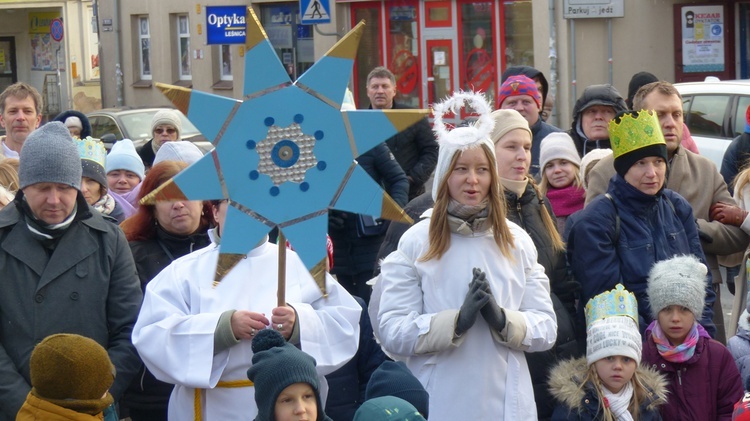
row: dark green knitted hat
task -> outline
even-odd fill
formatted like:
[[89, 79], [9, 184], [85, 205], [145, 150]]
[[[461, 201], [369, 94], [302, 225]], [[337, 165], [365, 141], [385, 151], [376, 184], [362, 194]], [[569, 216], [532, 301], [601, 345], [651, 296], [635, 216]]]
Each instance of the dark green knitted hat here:
[[248, 378], [254, 383], [255, 393], [255, 399], [258, 409], [258, 414], [254, 421], [274, 421], [275, 404], [278, 397], [285, 388], [296, 383], [308, 383], [313, 389], [316, 396], [318, 415], [318, 420], [323, 420], [325, 416], [320, 400], [318, 375], [315, 368], [316, 362], [314, 358], [286, 342], [280, 333], [272, 329], [262, 329], [255, 337], [252, 342], [252, 349], [254, 354], [252, 358], [252, 365], [247, 372]]

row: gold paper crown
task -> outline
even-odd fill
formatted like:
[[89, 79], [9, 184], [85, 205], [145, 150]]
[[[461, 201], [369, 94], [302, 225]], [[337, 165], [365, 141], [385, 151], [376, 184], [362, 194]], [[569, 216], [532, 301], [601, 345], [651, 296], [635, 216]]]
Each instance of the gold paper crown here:
[[588, 301], [585, 307], [585, 315], [587, 328], [594, 321], [614, 316], [624, 316], [629, 317], [635, 321], [636, 325], [638, 324], [638, 305], [634, 294], [626, 290], [623, 285], [618, 283], [614, 289], [597, 295]]
[[102, 142], [91, 137], [87, 136], [86, 138], [82, 139], [73, 138], [77, 145], [80, 158], [90, 160], [95, 162], [105, 168], [106, 150]]
[[642, 110], [637, 113], [637, 117], [634, 118], [632, 114], [625, 114], [620, 117], [617, 123], [615, 118], [609, 122], [608, 130], [614, 158], [616, 158], [622, 155], [648, 146], [660, 144], [666, 144], [663, 136], [658, 118], [653, 111]]

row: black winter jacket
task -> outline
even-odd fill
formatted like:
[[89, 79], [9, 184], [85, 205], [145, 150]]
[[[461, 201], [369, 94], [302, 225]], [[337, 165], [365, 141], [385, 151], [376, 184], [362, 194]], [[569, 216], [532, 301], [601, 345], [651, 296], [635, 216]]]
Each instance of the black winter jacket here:
[[[142, 289], [144, 292], [149, 281], [175, 260], [196, 250], [203, 248], [212, 243], [205, 231], [188, 236], [179, 236], [167, 233], [161, 227], [157, 227], [157, 237], [149, 241], [134, 241], [129, 243], [135, 262]], [[142, 363], [141, 368], [137, 376], [131, 384], [120, 402], [125, 406], [145, 410], [166, 409], [173, 385], [157, 380]]]
[[88, 118], [82, 113], [78, 111], [74, 110], [70, 110], [59, 113], [52, 121], [58, 121], [64, 123], [67, 118], [73, 116], [77, 117], [81, 120], [82, 126], [80, 137], [82, 139], [92, 135], [92, 130], [90, 122]]
[[611, 148], [610, 140], [606, 139], [594, 141], [590, 140], [584, 135], [581, 123], [583, 111], [592, 106], [597, 105], [606, 105], [614, 108], [615, 114], [628, 110], [624, 100], [618, 91], [612, 85], [604, 84], [602, 85], [592, 85], [586, 88], [582, 94], [577, 100], [573, 110], [573, 118], [571, 128], [568, 133], [574, 141], [579, 154], [582, 158], [588, 152], [593, 149], [598, 149]]

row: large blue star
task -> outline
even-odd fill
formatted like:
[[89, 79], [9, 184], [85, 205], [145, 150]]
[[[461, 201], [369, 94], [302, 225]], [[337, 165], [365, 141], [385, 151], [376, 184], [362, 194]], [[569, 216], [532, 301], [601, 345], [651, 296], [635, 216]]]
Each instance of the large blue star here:
[[214, 150], [143, 199], [143, 203], [177, 199], [200, 200], [229, 199], [229, 204], [221, 244], [216, 278], [217, 282], [274, 227], [279, 227], [317, 280], [322, 281], [325, 270], [327, 215], [330, 208], [404, 222], [412, 222], [400, 207], [357, 165], [356, 157], [426, 116], [429, 110], [378, 110], [340, 111], [364, 23], [360, 23], [295, 82], [291, 81], [252, 9], [248, 7], [243, 101], [158, 83], [157, 87], [213, 142]]

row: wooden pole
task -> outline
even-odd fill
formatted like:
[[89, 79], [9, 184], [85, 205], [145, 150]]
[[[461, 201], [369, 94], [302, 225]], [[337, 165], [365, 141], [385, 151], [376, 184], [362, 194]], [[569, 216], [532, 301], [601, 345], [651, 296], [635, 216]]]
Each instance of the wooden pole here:
[[281, 307], [286, 305], [285, 296], [286, 274], [286, 240], [283, 232], [279, 228], [278, 243], [278, 279], [277, 302], [277, 306]]

